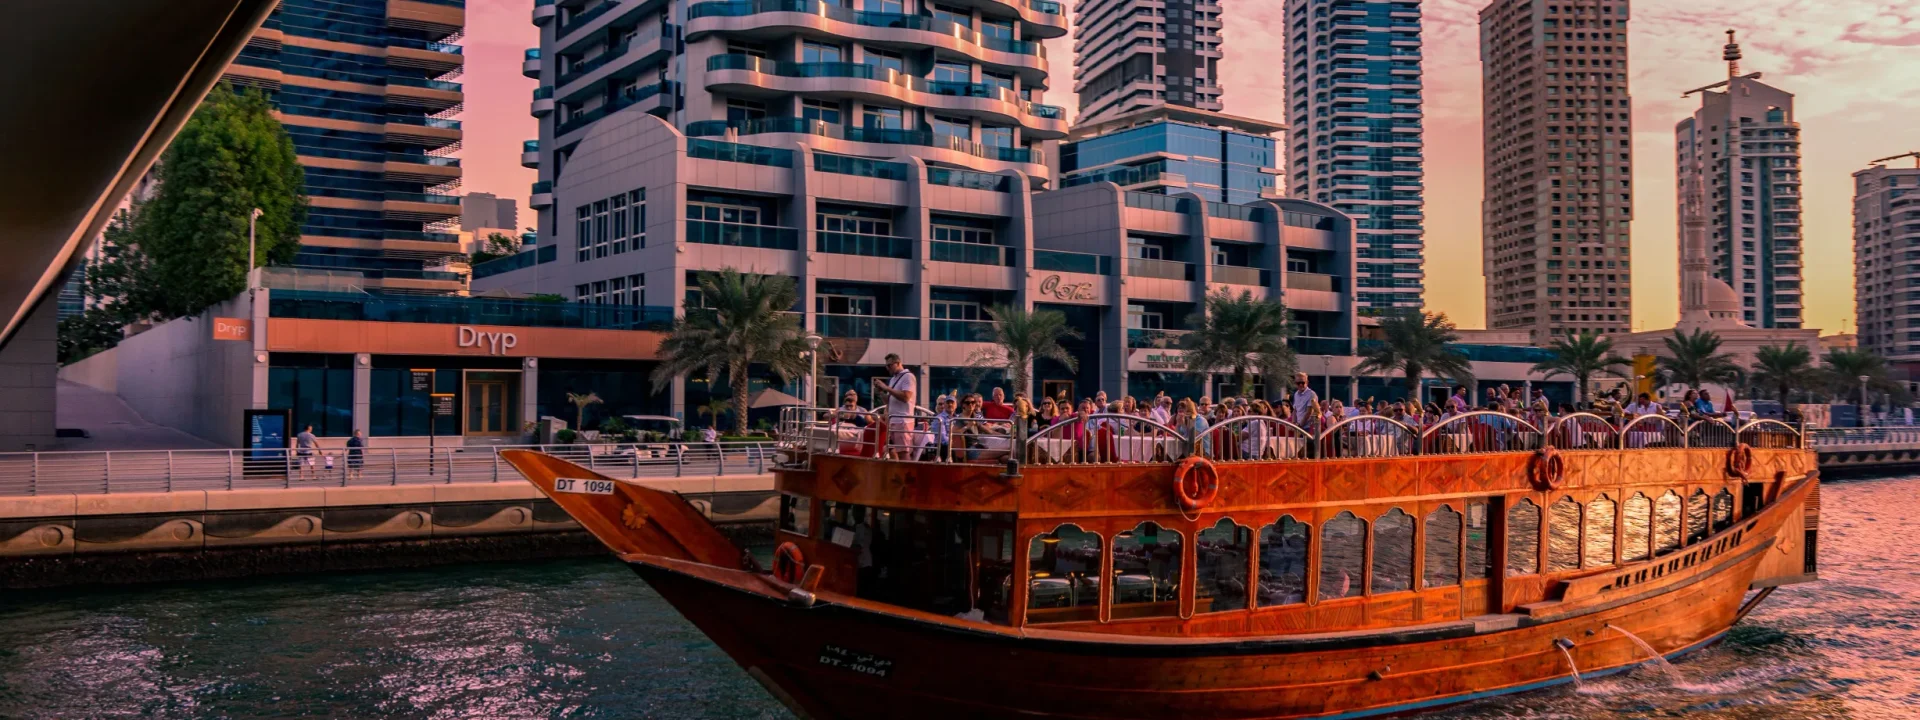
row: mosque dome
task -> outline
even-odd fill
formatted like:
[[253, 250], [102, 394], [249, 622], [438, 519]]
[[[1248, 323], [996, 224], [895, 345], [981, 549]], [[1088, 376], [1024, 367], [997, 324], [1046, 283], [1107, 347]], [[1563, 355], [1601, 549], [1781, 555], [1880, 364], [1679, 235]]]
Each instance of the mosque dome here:
[[1737, 318], [1741, 310], [1741, 299], [1728, 283], [1717, 278], [1708, 277], [1705, 282], [1706, 308], [1710, 318]]

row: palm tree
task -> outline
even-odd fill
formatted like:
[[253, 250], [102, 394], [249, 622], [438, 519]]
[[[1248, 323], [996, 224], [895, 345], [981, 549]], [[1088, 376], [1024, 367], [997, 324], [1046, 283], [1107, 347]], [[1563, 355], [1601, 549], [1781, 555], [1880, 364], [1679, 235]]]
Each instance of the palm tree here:
[[746, 434], [751, 367], [760, 364], [786, 381], [807, 371], [806, 346], [798, 317], [790, 312], [799, 300], [792, 278], [776, 275], [765, 276], [744, 274], [730, 267], [699, 276], [701, 306], [687, 306], [660, 347], [661, 362], [650, 375], [656, 393], [683, 375], [702, 369], [711, 382], [724, 378], [731, 390], [734, 434]]
[[1730, 355], [1718, 351], [1723, 341], [1716, 333], [1698, 328], [1687, 334], [1675, 329], [1672, 337], [1663, 339], [1668, 354], [1657, 358], [1658, 364], [1668, 372], [1672, 383], [1686, 385], [1697, 390], [1704, 384], [1732, 384], [1738, 382], [1744, 372]]
[[1471, 362], [1466, 355], [1446, 346], [1459, 339], [1453, 322], [1443, 313], [1428, 313], [1416, 310], [1408, 310], [1383, 317], [1380, 326], [1383, 340], [1359, 351], [1362, 360], [1354, 369], [1360, 374], [1399, 372], [1403, 374], [1411, 397], [1418, 399], [1422, 379], [1428, 372], [1464, 383], [1472, 380]]
[[969, 362], [978, 367], [994, 367], [1003, 369], [1010, 380], [1015, 394], [1027, 393], [1031, 383], [1031, 364], [1038, 359], [1051, 359], [1063, 365], [1070, 371], [1077, 371], [1077, 360], [1058, 343], [1064, 339], [1080, 339], [1082, 334], [1068, 324], [1064, 313], [1048, 310], [1029, 311], [1003, 305], [997, 305], [986, 309], [993, 322], [989, 329], [981, 332], [981, 340], [992, 343], [994, 347], [976, 353]]
[[1252, 393], [1252, 374], [1257, 373], [1271, 380], [1291, 376], [1295, 367], [1295, 354], [1286, 340], [1291, 333], [1289, 312], [1280, 301], [1254, 299], [1250, 291], [1244, 291], [1237, 297], [1223, 289], [1206, 298], [1205, 312], [1194, 314], [1187, 319], [1191, 330], [1180, 338], [1188, 373], [1206, 386], [1210, 377], [1217, 372], [1231, 372], [1242, 397]]
[[586, 393], [568, 393], [567, 397], [570, 402], [577, 406], [575, 429], [584, 430], [584, 410], [591, 405], [604, 402], [596, 393], [588, 392]]
[[702, 405], [698, 406], [696, 411], [698, 415], [711, 418], [716, 428], [723, 415], [729, 411], [731, 404], [730, 400], [722, 398], [715, 398]]
[[1605, 373], [1620, 376], [1626, 375], [1619, 368], [1631, 365], [1631, 360], [1614, 353], [1612, 341], [1590, 332], [1582, 332], [1568, 339], [1556, 340], [1546, 349], [1553, 353], [1553, 358], [1535, 364], [1532, 369], [1547, 376], [1566, 375], [1573, 377], [1576, 382], [1577, 402], [1586, 403], [1589, 380], [1595, 373]]
[[1767, 345], [1757, 349], [1754, 364], [1750, 371], [1751, 380], [1757, 385], [1777, 389], [1780, 402], [1787, 403], [1792, 390], [1809, 384], [1815, 379], [1816, 369], [1813, 365], [1813, 356], [1809, 348], [1800, 345], [1796, 342], [1790, 342], [1784, 346]]
[[1887, 379], [1887, 368], [1884, 358], [1867, 350], [1836, 349], [1828, 352], [1824, 359], [1824, 371], [1829, 376], [1836, 395], [1845, 397], [1855, 390], [1861, 391], [1860, 404], [1865, 407], [1867, 400], [1859, 378], [1867, 377], [1866, 386], [1885, 390], [1892, 384]]

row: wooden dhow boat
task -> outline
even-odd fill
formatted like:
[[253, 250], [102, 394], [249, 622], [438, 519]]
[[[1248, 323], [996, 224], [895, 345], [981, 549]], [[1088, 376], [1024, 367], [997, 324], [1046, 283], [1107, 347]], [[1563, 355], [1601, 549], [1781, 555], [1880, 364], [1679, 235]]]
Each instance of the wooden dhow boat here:
[[1518, 417], [1473, 412], [1420, 431], [1380, 416], [1353, 417], [1317, 434], [1271, 417], [1237, 417], [1192, 439], [1140, 417], [1093, 415], [1032, 434], [982, 421], [956, 425], [945, 446], [932, 442], [922, 418], [853, 418], [827, 410], [794, 408], [783, 419], [776, 476], [781, 512], [771, 569], [731, 542], [685, 499], [524, 450], [502, 454], [797, 715], [810, 718], [1343, 718], [1405, 713], [1614, 672], [1714, 643], [1778, 585], [1814, 580], [1819, 496], [1813, 456], [1794, 427], [1764, 419], [1736, 429], [1716, 419], [1684, 425], [1663, 416], [1645, 416], [1621, 426], [1581, 413], [1538, 427]]

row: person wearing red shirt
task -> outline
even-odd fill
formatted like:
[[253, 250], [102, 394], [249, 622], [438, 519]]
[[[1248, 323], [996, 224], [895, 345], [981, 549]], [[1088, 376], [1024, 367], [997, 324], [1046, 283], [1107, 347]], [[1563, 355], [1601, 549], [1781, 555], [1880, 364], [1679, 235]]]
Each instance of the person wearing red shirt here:
[[984, 403], [982, 409], [983, 416], [990, 420], [1010, 420], [1014, 414], [1014, 407], [1005, 401], [1005, 394], [1002, 388], [996, 387], [991, 390], [991, 401]]

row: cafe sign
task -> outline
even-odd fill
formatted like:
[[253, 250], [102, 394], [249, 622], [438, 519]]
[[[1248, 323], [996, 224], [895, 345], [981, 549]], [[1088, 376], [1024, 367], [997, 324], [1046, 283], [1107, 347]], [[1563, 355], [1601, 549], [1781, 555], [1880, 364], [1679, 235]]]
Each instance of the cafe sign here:
[[1183, 351], [1177, 350], [1136, 348], [1129, 351], [1127, 366], [1128, 371], [1145, 372], [1186, 372], [1187, 362]]
[[1041, 280], [1038, 289], [1039, 294], [1052, 297], [1057, 300], [1068, 301], [1097, 301], [1097, 294], [1093, 282], [1069, 282], [1064, 280], [1062, 275], [1055, 274], [1048, 276]]
[[471, 326], [462, 325], [456, 328], [456, 346], [463, 349], [470, 348], [480, 349], [491, 355], [504, 355], [518, 345], [518, 337], [512, 332], [491, 332], [479, 330]]

